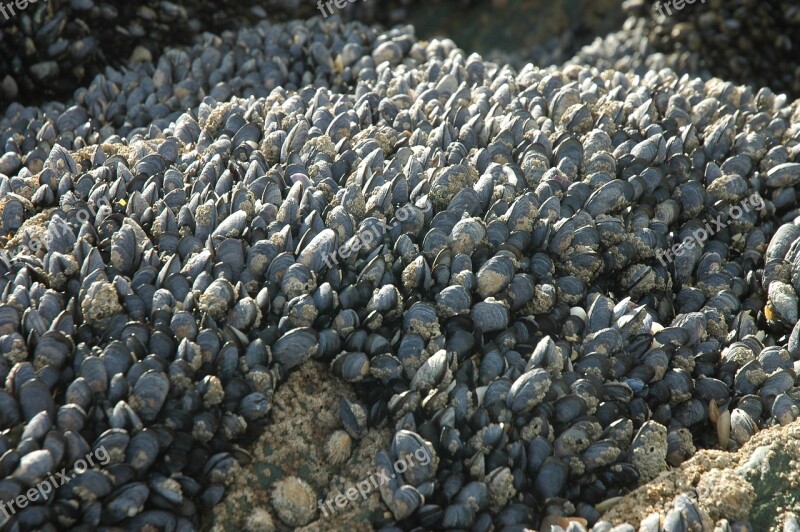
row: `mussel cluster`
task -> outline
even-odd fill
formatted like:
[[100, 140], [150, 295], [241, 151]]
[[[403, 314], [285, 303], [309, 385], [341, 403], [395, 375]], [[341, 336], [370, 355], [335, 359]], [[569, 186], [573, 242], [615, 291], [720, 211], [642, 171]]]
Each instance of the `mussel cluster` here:
[[[150, 0], [133, 2], [113, 0], [34, 0], [20, 3], [25, 9], [18, 9], [13, 1], [0, 19], [0, 109], [12, 102], [37, 103], [53, 98], [66, 100], [75, 90], [88, 84], [109, 65], [120, 68], [131, 62], [156, 62], [168, 47], [195, 44], [201, 40], [204, 32], [218, 33], [268, 18], [272, 22], [311, 17], [320, 14], [316, 2], [293, 0], [244, 1], [180, 0]], [[410, 0], [393, 1], [347, 3], [344, 9], [334, 8], [336, 14], [347, 19], [374, 23], [393, 24], [407, 19]]]
[[[0, 500], [11, 501], [51, 473], [102, 447], [110, 459], [0, 522], [9, 530], [114, 527], [195, 530], [248, 455], [243, 445], [269, 421], [272, 395], [290, 371], [311, 359], [329, 364], [332, 374], [356, 386], [358, 401], [340, 401], [341, 438], [356, 445], [370, 427], [392, 426], [395, 436], [375, 458], [375, 470], [388, 472], [403, 457], [428, 455], [379, 488], [392, 519], [374, 525], [392, 529], [523, 529], [568, 520], [570, 530], [611, 530], [600, 514], [611, 500], [706, 448], [739, 449], [758, 429], [794, 421], [800, 413], [800, 329], [797, 312], [800, 277], [798, 210], [800, 119], [786, 96], [718, 80], [703, 81], [665, 69], [639, 76], [572, 65], [559, 71], [527, 66], [518, 72], [461, 51], [447, 38], [418, 42], [409, 26], [385, 32], [333, 17], [205, 35], [197, 47], [167, 50], [155, 64], [107, 70], [67, 103], [35, 108], [10, 105], [0, 127], [6, 151], [0, 161], [0, 377]], [[646, 530], [706, 528], [710, 516], [686, 493], [668, 514], [649, 519]]]
[[[650, 16], [648, 27], [648, 38], [658, 52], [673, 53], [686, 63], [697, 62], [702, 69], [725, 79], [757, 86], [768, 86], [775, 90], [800, 96], [800, 69], [794, 56], [800, 41], [800, 5], [789, 0], [773, 0], [763, 1], [741, 0], [729, 1], [709, 0], [679, 11], [672, 9], [674, 16]], [[675, 69], [680, 70], [681, 66], [675, 65]]]
[[[43, 98], [68, 97], [75, 89], [88, 83], [109, 64], [117, 66], [128, 60], [136, 47], [141, 46], [140, 56], [154, 54], [160, 55], [162, 47], [168, 44], [189, 44], [202, 27], [197, 15], [190, 7], [189, 12], [182, 4], [168, 1], [126, 2], [96, 2], [92, 0], [41, 0], [29, 3], [21, 10], [12, 6], [7, 18], [0, 18], [0, 103], [4, 107], [11, 101], [37, 102]], [[211, 9], [208, 13], [225, 12]]]
[[139, 2], [96, 2], [92, 0], [48, 0], [28, 3], [23, 11], [12, 7], [12, 11], [6, 11], [8, 18], [0, 17], [0, 104], [4, 107], [14, 100], [29, 103], [51, 98], [63, 99], [70, 96], [76, 88], [84, 86], [109, 65], [120, 66], [130, 59], [149, 62], [161, 55], [165, 47], [191, 44], [204, 31], [220, 32], [249, 18], [266, 18], [266, 11], [256, 2], [231, 2], [223, 9], [218, 2], [173, 2], [166, 0]]
[[759, 88], [766, 87], [798, 97], [800, 93], [800, 72], [795, 55], [800, 42], [800, 6], [791, 0], [705, 0], [701, 1], [627, 0], [622, 4], [629, 17], [622, 30], [611, 34], [586, 47], [572, 59], [573, 63], [641, 72], [666, 67], [706, 79], [714, 76]]

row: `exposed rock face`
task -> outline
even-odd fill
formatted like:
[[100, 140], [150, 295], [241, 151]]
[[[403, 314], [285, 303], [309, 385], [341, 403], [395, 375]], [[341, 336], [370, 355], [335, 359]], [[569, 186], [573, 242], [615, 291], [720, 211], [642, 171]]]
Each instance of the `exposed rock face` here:
[[758, 433], [737, 452], [726, 452], [711, 450], [701, 451], [679, 467], [670, 471], [626, 496], [604, 515], [603, 519], [614, 524], [630, 523], [636, 526], [655, 511], [664, 516], [672, 507], [674, 499], [681, 494], [697, 492], [697, 507], [717, 523], [724, 518], [731, 523], [738, 521], [750, 521], [754, 530], [780, 530], [785, 522], [800, 514], [800, 464], [796, 461], [800, 453], [800, 420], [785, 426], [777, 426]]

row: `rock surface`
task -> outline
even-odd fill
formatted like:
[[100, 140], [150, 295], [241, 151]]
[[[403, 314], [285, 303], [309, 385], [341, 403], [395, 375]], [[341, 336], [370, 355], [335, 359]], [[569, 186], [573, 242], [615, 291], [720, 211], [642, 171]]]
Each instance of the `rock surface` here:
[[[369, 478], [375, 471], [373, 460], [378, 451], [390, 442], [389, 428], [373, 429], [355, 446], [349, 460], [336, 466], [327, 456], [326, 445], [331, 435], [341, 427], [337, 411], [339, 396], [354, 400], [355, 394], [351, 386], [335, 378], [324, 364], [308, 362], [296, 370], [276, 392], [272, 409], [273, 421], [252, 448], [254, 462], [242, 471], [231, 486], [225, 499], [214, 509], [209, 527], [214, 532], [242, 530], [287, 530], [292, 528], [281, 521], [276, 512], [274, 497], [276, 484], [291, 476], [299, 477], [316, 490], [318, 500], [334, 500], [338, 494], [344, 494], [357, 483]], [[372, 489], [365, 501], [359, 494], [357, 500], [345, 503], [327, 516], [316, 506], [312, 510], [315, 518], [302, 529], [309, 531], [340, 530], [360, 531], [373, 529], [372, 523], [387, 519], [386, 510], [377, 489]]]
[[715, 521], [726, 519], [730, 522], [749, 520], [756, 530], [780, 530], [788, 516], [800, 514], [800, 465], [797, 461], [800, 456], [800, 420], [787, 425], [770, 428], [759, 433], [737, 452], [726, 452], [714, 450], [703, 450], [676, 469], [662, 473], [658, 478], [627, 495], [604, 515], [602, 519], [618, 524], [628, 522], [636, 525], [653, 512], [664, 514], [671, 508], [675, 496], [694, 491], [698, 496], [697, 505]]

